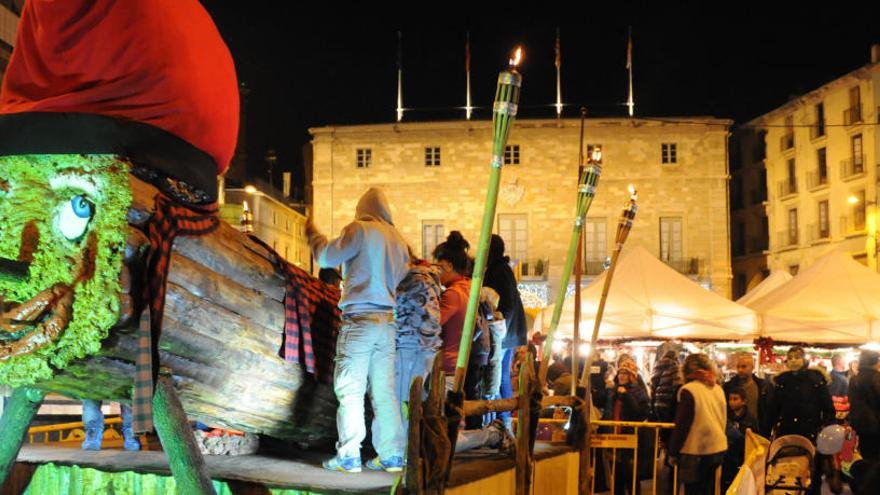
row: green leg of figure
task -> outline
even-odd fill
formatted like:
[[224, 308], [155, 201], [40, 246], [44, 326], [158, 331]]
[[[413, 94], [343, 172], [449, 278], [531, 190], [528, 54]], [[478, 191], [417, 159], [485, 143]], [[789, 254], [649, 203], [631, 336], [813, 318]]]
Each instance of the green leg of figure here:
[[13, 394], [0, 420], [0, 488], [4, 484], [11, 471], [26, 435], [30, 424], [45, 396], [45, 392], [31, 388], [21, 387], [14, 390]]
[[195, 442], [194, 436], [180, 402], [176, 394], [170, 377], [159, 375], [153, 400], [153, 411], [154, 421], [163, 449], [167, 456], [171, 470], [176, 482], [179, 493], [197, 495], [215, 495], [215, 491], [205, 465], [204, 459]]

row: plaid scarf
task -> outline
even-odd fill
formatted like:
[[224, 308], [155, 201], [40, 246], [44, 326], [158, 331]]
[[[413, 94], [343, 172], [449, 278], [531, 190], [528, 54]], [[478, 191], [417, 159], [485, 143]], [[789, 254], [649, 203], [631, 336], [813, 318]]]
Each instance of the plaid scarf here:
[[219, 226], [219, 206], [215, 203], [197, 207], [181, 205], [160, 192], [155, 199], [156, 209], [148, 226], [148, 233], [151, 249], [151, 255], [148, 265], [148, 289], [146, 293], [146, 302], [150, 309], [150, 323], [149, 328], [141, 324], [138, 333], [138, 350], [136, 358], [136, 372], [133, 402], [133, 430], [138, 433], [153, 431], [152, 400], [159, 362], [158, 343], [161, 333], [165, 302], [166, 284], [168, 270], [173, 242], [177, 235], [198, 236], [209, 234]]
[[[337, 305], [340, 295], [340, 290], [313, 277], [305, 271], [283, 259], [277, 252], [255, 236], [250, 234], [249, 238], [266, 249], [272, 257], [272, 261], [278, 271], [284, 276], [286, 283], [284, 302], [285, 311], [284, 338], [281, 354], [285, 361], [298, 363], [305, 366], [306, 371], [325, 383], [332, 383], [336, 340], [339, 326], [341, 313]], [[328, 331], [313, 332], [313, 328], [322, 328]]]

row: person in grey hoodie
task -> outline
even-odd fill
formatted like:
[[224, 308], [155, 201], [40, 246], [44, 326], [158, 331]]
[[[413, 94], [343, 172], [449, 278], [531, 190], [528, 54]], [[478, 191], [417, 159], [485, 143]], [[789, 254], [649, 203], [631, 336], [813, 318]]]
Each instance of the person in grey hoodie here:
[[369, 390], [374, 413], [373, 444], [378, 456], [365, 464], [369, 469], [395, 472], [403, 470], [405, 443], [395, 382], [395, 342], [397, 330], [394, 318], [396, 288], [407, 273], [409, 257], [406, 243], [393, 224], [389, 206], [383, 191], [371, 187], [359, 200], [354, 221], [345, 226], [337, 239], [329, 240], [309, 222], [305, 228], [312, 254], [321, 268], [343, 266], [343, 289], [339, 304], [342, 314], [342, 324], [338, 337], [335, 361], [334, 388], [339, 404], [337, 412], [337, 455], [323, 463], [325, 468], [336, 471], [361, 472], [360, 446], [366, 435], [364, 412], [364, 394]]

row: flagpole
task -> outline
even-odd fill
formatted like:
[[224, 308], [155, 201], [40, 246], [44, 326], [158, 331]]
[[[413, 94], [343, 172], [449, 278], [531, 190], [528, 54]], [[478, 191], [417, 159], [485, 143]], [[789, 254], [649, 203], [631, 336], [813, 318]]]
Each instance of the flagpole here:
[[397, 64], [398, 74], [397, 97], [396, 119], [398, 123], [402, 121], [404, 111], [403, 106], [403, 97], [402, 80], [403, 76], [402, 61], [402, 32], [398, 30], [398, 41]]
[[466, 108], [466, 120], [471, 120], [473, 109], [471, 91], [471, 74], [470, 65], [471, 61], [470, 38], [470, 33], [468, 30], [466, 40]]
[[632, 54], [632, 29], [630, 25], [628, 28], [627, 57], [627, 62], [626, 67], [628, 71], [628, 98], [627, 100], [628, 114], [631, 119], [634, 115], [633, 77]]
[[555, 55], [556, 79], [556, 108], [557, 118], [561, 118], [562, 110], [563, 106], [562, 102], [561, 87], [561, 51], [560, 30], [557, 26], [556, 34]]

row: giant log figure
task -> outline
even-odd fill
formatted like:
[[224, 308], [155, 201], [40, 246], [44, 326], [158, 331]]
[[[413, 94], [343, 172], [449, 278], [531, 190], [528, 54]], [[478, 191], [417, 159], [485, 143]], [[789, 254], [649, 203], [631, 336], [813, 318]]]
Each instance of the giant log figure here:
[[182, 422], [185, 416], [221, 426], [307, 443], [325, 442], [335, 437], [335, 399], [329, 382], [338, 321], [337, 290], [282, 262], [268, 248], [216, 219], [217, 175], [225, 172], [234, 150], [238, 124], [238, 89], [232, 60], [209, 16], [195, 0], [71, 0], [64, 2], [31, 0], [24, 6], [14, 53], [0, 93], [0, 383], [16, 387], [11, 405], [0, 421], [0, 486], [13, 463], [30, 420], [46, 392], [58, 392], [69, 397], [127, 401], [147, 384], [145, 411], [154, 405], [153, 418], [181, 489], [188, 493], [211, 493]]

